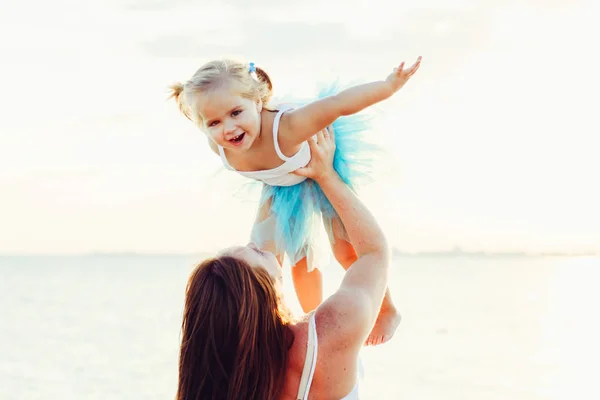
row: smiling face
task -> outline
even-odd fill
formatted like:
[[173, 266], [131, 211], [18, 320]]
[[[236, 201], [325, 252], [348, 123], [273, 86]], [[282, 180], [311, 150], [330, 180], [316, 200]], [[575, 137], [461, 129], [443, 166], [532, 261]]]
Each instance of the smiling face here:
[[262, 104], [261, 100], [254, 100], [235, 94], [230, 85], [223, 85], [200, 95], [196, 98], [195, 107], [198, 114], [202, 119], [201, 127], [213, 142], [227, 149], [235, 151], [244, 151], [249, 149], [260, 134]]

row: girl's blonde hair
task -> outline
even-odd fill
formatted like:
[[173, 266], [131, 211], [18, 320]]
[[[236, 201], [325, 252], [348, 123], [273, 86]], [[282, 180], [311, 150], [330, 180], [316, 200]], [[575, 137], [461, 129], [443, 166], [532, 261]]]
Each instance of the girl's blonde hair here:
[[194, 97], [220, 87], [225, 84], [235, 84], [235, 88], [240, 96], [257, 101], [261, 100], [263, 105], [267, 105], [272, 95], [272, 83], [266, 72], [260, 68], [253, 65], [227, 59], [210, 61], [200, 67], [191, 78], [183, 84], [179, 82], [170, 86], [170, 98], [174, 98], [183, 114], [192, 121], [198, 124], [202, 123], [202, 117], [194, 107]]

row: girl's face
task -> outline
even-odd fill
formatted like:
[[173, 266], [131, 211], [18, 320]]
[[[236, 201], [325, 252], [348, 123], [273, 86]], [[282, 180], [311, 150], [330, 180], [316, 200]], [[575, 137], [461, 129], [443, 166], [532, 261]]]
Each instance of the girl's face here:
[[244, 151], [249, 149], [260, 134], [262, 103], [235, 94], [225, 85], [199, 96], [195, 105], [198, 112], [203, 119], [203, 129], [214, 143], [232, 151]]

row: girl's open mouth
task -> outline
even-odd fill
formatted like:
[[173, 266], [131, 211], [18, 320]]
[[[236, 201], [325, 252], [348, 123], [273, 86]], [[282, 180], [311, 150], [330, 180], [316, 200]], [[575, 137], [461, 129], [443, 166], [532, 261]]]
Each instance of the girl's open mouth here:
[[245, 135], [245, 131], [244, 133], [242, 133], [229, 140], [232, 144], [237, 145], [239, 145], [242, 141]]

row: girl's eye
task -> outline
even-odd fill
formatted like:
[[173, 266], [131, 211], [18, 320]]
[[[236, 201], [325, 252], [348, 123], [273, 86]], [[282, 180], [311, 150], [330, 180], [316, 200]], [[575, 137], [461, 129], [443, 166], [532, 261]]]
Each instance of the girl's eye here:
[[218, 123], [218, 121], [214, 121], [210, 123], [209, 126], [209, 127], [213, 127], [217, 125]]
[[238, 115], [243, 111], [241, 110], [237, 110], [233, 112], [232, 111], [232, 116], [234, 116], [234, 117]]

